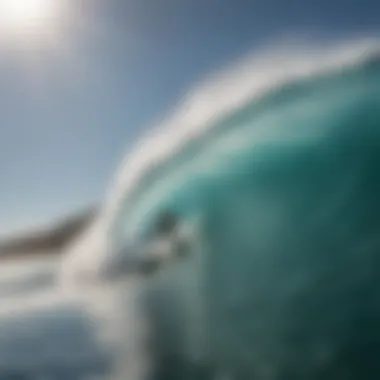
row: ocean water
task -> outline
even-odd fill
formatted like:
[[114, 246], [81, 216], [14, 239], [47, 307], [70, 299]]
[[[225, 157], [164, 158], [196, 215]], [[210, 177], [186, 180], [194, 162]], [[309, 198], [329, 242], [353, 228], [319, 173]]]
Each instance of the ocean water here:
[[[294, 61], [291, 74], [282, 81], [277, 77], [223, 114], [207, 120], [205, 124], [178, 132], [177, 141], [156, 152], [149, 165], [145, 162], [134, 172], [133, 161], [125, 166], [136, 178], [127, 177], [119, 202], [120, 210], [111, 223], [108, 238], [114, 246], [126, 244], [132, 247], [150, 240], [159, 215], [168, 211], [175, 213], [181, 222], [194, 230], [189, 257], [168, 263], [142, 287], [142, 291], [156, 351], [152, 356], [154, 377], [158, 379], [216, 378], [239, 379], [376, 379], [379, 373], [380, 331], [377, 326], [380, 315], [380, 242], [379, 238], [380, 218], [380, 60], [377, 54], [360, 54], [353, 58], [334, 52], [320, 59], [322, 70], [309, 66]], [[288, 62], [276, 59], [283, 79]], [[123, 251], [126, 255], [134, 250], [130, 248]], [[209, 101], [214, 102], [210, 90]]]
[[96, 329], [90, 317], [81, 306], [63, 295], [59, 288], [58, 276], [60, 264], [58, 259], [52, 255], [53, 259], [39, 258], [17, 261], [7, 261], [2, 263], [0, 273], [0, 380], [21, 379], [90, 379], [92, 375], [103, 375], [107, 372], [110, 365], [110, 359], [107, 352], [97, 343], [97, 337]]
[[[81, 237], [70, 246], [64, 259], [53, 271], [54, 285], [46, 272], [38, 293], [48, 292], [49, 313], [41, 303], [24, 311], [18, 325], [13, 312], [8, 313], [0, 327], [12, 322], [16, 324], [8, 338], [25, 357], [16, 367], [25, 369], [21, 378], [38, 378], [36, 373], [53, 378], [84, 379], [98, 372], [101, 378], [137, 380], [254, 379], [262, 380], [305, 379], [343, 380], [378, 379], [380, 344], [380, 290], [380, 216], [380, 62], [376, 39], [319, 48], [291, 45], [278, 46], [238, 62], [233, 69], [221, 72], [191, 91], [184, 104], [127, 155], [100, 216]], [[177, 223], [185, 230], [186, 254], [181, 254], [172, 234], [155, 235], [159, 218], [166, 213], [175, 214]], [[59, 342], [60, 352], [54, 354], [57, 371], [46, 375], [42, 369], [49, 368], [54, 343], [44, 351], [39, 349], [48, 341]], [[148, 257], [156, 259], [153, 269], [143, 272], [138, 264]], [[30, 355], [33, 350], [44, 353], [38, 359]], [[27, 342], [28, 330], [37, 331]]]

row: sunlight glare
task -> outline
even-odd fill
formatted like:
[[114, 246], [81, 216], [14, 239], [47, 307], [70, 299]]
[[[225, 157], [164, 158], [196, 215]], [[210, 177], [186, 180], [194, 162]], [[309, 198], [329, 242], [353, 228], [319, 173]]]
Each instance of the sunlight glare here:
[[0, 0], [0, 27], [7, 32], [23, 33], [48, 32], [46, 29], [48, 25], [54, 17], [56, 12], [57, 0]]

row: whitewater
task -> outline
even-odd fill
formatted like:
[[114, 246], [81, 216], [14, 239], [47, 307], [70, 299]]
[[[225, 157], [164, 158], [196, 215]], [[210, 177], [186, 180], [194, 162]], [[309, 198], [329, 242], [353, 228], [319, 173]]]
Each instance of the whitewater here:
[[[377, 361], [380, 348], [379, 309], [380, 191], [380, 52], [377, 38], [320, 47], [284, 42], [243, 59], [228, 70], [223, 70], [194, 88], [179, 108], [161, 123], [126, 156], [99, 217], [68, 249], [58, 269], [58, 279], [48, 290], [76, 310], [91, 328], [92, 342], [111, 358], [108, 378], [134, 380], [257, 379], [261, 380], [306, 379], [377, 379], [380, 367]], [[161, 216], [167, 213], [174, 215], [181, 232], [156, 234]], [[147, 271], [137, 264], [145, 260], [155, 262]], [[186, 254], [181, 254], [178, 241], [186, 245]], [[62, 304], [55, 309], [61, 315]]]

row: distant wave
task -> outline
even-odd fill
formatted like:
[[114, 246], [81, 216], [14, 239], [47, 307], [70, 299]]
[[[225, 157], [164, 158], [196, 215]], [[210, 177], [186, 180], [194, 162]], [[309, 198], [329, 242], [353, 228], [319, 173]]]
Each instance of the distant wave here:
[[9, 298], [21, 295], [27, 295], [35, 292], [51, 288], [56, 284], [57, 270], [59, 267], [58, 260], [45, 260], [39, 261], [35, 259], [34, 261], [21, 261], [7, 263], [5, 260], [2, 264], [2, 268], [0, 274], [0, 298], [5, 298], [9, 304]]
[[[125, 245], [134, 246], [149, 239], [149, 233], [158, 215], [168, 210], [175, 212], [184, 223], [194, 224], [199, 234], [192, 246], [192, 257], [174, 271], [168, 267], [164, 274], [144, 285], [151, 300], [151, 322], [159, 332], [158, 347], [163, 351], [182, 353], [186, 357], [207, 358], [234, 371], [248, 371], [249, 377], [263, 375], [268, 368], [287, 368], [295, 357], [299, 368], [289, 370], [293, 378], [319, 370], [316, 351], [321, 344], [328, 351], [347, 343], [352, 348], [369, 338], [370, 330], [359, 330], [355, 318], [365, 309], [378, 316], [375, 295], [368, 290], [369, 283], [380, 277], [377, 255], [379, 249], [380, 207], [378, 174], [380, 166], [380, 63], [377, 40], [370, 40], [359, 43], [314, 50], [286, 45], [246, 60], [231, 71], [221, 72], [216, 78], [190, 93], [182, 108], [126, 157], [102, 215], [84, 235], [73, 244], [63, 268], [63, 278], [69, 285], [88, 274], [101, 278], [103, 269], [115, 262], [117, 249]], [[335, 342], [322, 342], [315, 317], [318, 312], [324, 318], [327, 337]], [[333, 353], [325, 366], [333, 374], [337, 354]], [[334, 336], [341, 322], [348, 328], [342, 336]], [[285, 342], [305, 338], [307, 342], [285, 346]], [[354, 352], [348, 351], [344, 359], [354, 357]], [[171, 302], [165, 306], [164, 301], [169, 297]], [[183, 310], [184, 314], [176, 314], [175, 310]], [[359, 369], [352, 363], [353, 372]]]

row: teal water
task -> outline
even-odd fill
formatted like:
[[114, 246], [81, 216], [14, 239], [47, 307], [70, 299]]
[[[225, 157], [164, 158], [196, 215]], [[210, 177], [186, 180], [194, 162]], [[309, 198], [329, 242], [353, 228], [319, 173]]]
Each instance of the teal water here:
[[359, 65], [338, 69], [305, 79], [295, 80], [268, 92], [216, 122], [214, 126], [186, 144], [172, 157], [148, 171], [125, 200], [121, 214], [116, 220], [114, 242], [123, 241], [123, 235], [146, 241], [158, 215], [168, 210], [177, 214], [183, 222], [193, 224], [198, 234], [192, 245], [191, 258], [163, 270], [165, 274], [151, 280], [149, 306], [162, 364], [160, 379], [188, 378], [187, 362], [233, 379], [377, 379], [380, 369], [378, 358], [380, 351], [380, 237], [380, 61], [374, 56]]
[[[219, 86], [206, 88], [206, 95], [194, 91], [200, 110], [173, 117], [168, 128], [140, 145], [141, 149], [129, 156], [103, 215], [88, 234], [69, 255], [65, 266], [65, 279], [98, 278], [107, 283], [107, 271], [129, 278], [128, 264], [143, 256], [145, 247], [153, 242], [158, 218], [167, 212], [175, 214], [180, 224], [190, 231], [188, 255], [167, 261], [129, 288], [134, 295], [125, 302], [123, 292], [128, 293], [128, 285], [109, 290], [114, 295], [112, 312], [108, 313], [115, 329], [120, 348], [127, 341], [130, 348], [120, 355], [121, 371], [131, 380], [146, 378], [127, 367], [142, 358], [152, 366], [152, 380], [244, 380], [248, 379], [267, 380], [377, 380], [380, 372], [380, 330], [377, 326], [380, 315], [380, 177], [380, 60], [377, 54], [363, 56], [359, 51], [354, 61], [349, 58], [330, 66], [316, 55], [306, 65], [290, 64], [280, 59], [274, 64], [281, 74], [273, 76], [272, 85], [250, 92], [231, 80], [224, 90], [229, 100], [220, 97]], [[148, 322], [149, 338], [141, 343], [130, 310], [137, 310]], [[259, 69], [251, 80], [264, 83], [269, 74]], [[135, 332], [121, 332], [126, 326]], [[102, 303], [105, 297], [98, 296], [96, 302]], [[205, 109], [210, 117], [202, 118]], [[285, 75], [288, 69], [295, 75]]]

